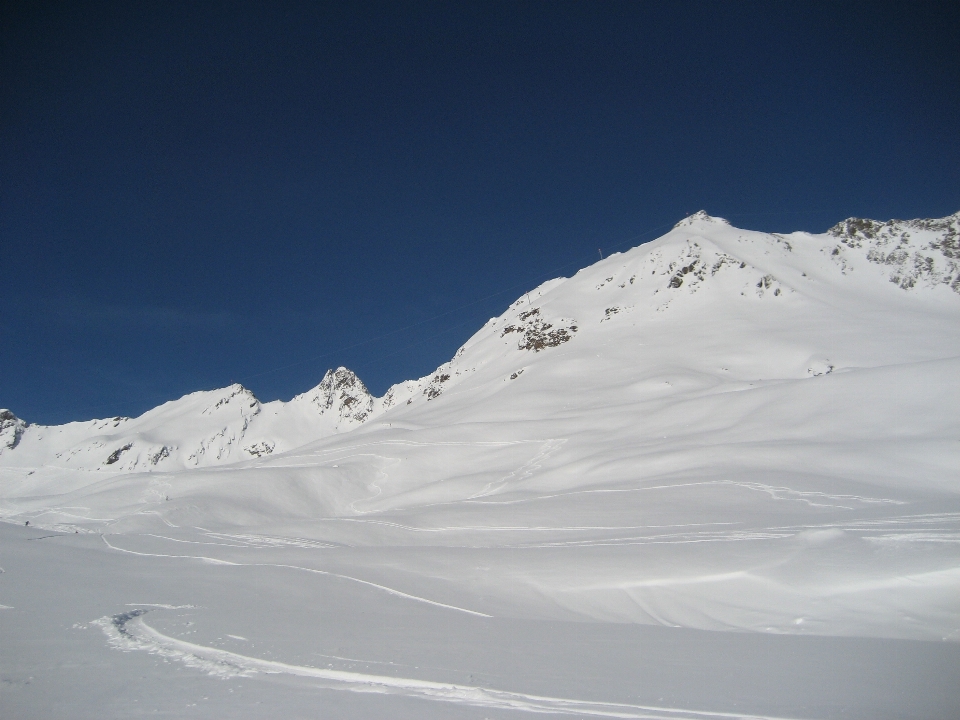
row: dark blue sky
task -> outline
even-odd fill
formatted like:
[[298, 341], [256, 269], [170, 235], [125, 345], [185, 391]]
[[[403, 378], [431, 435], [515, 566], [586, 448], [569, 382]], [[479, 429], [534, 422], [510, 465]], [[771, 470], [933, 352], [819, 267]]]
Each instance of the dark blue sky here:
[[404, 4], [289, 3], [3, 3], [0, 78], [0, 404], [29, 421], [47, 423], [139, 412], [187, 392], [242, 381], [262, 399], [287, 398], [316, 384], [327, 367], [351, 366], [378, 395], [396, 381], [429, 373], [489, 318], [541, 280], [575, 271], [605, 253], [653, 238], [686, 214], [701, 208], [753, 229], [821, 231], [849, 215], [880, 218], [942, 216], [960, 210], [960, 14], [955, 3], [838, 4], [832, 3], [419, 3]]

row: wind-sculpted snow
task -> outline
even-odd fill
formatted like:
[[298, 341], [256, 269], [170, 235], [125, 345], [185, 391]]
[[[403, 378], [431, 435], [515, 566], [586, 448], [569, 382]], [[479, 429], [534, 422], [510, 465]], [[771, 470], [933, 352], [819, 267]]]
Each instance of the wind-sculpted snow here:
[[[661, 238], [524, 293], [430, 375], [396, 385], [376, 399], [348, 369], [329, 371], [317, 388], [286, 403], [261, 403], [241, 386], [187, 396], [140, 416], [41, 428], [4, 413], [0, 451], [1, 519], [43, 531], [34, 547], [71, 538], [96, 544], [97, 562], [131, 563], [136, 577], [160, 577], [170, 588], [193, 576], [242, 590], [170, 601], [210, 608], [183, 633], [200, 632], [269, 595], [272, 606], [204, 643], [149, 629], [140, 614], [104, 624], [113, 641], [209, 671], [207, 662], [256, 677], [275, 672], [341, 690], [380, 688], [390, 703], [354, 716], [389, 716], [408, 699], [444, 701], [433, 706], [585, 715], [620, 712], [627, 717], [701, 717], [742, 707], [720, 692], [680, 713], [624, 678], [604, 685], [597, 658], [583, 661], [584, 695], [533, 682], [535, 666], [477, 683], [464, 674], [428, 676], [420, 659], [395, 676], [366, 666], [349, 678], [325, 674], [316, 657], [362, 657], [337, 648], [366, 637], [384, 668], [408, 651], [390, 640], [403, 632], [418, 658], [482, 649], [490, 626], [514, 622], [541, 640], [574, 628], [653, 628], [673, 632], [737, 631], [749, 637], [919, 643], [924, 653], [960, 642], [960, 365], [960, 298], [954, 287], [958, 219], [883, 223], [849, 220], [824, 235], [752, 233], [698, 212]], [[213, 648], [213, 639], [256, 636], [271, 655]], [[841, 717], [841, 702], [828, 712], [815, 705], [788, 704], [784, 717]], [[275, 613], [318, 612], [289, 635]], [[856, 653], [851, 668], [900, 656], [872, 650]], [[887, 700], [855, 717], [903, 717]], [[551, 674], [582, 661], [539, 659]], [[857, 697], [867, 705], [893, 682], [888, 679]], [[927, 716], [955, 716], [960, 701], [952, 694], [942, 709]], [[808, 675], [833, 657], [825, 650], [802, 667]], [[425, 632], [436, 627], [441, 640], [421, 646]], [[762, 717], [770, 707], [747, 702], [750, 713]], [[922, 705], [922, 691], [897, 696]], [[626, 653], [615, 638], [607, 655]]]

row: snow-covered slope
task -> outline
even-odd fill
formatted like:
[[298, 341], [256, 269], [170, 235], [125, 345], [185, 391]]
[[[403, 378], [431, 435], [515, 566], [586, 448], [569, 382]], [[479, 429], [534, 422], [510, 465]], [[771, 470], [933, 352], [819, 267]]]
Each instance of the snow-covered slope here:
[[960, 218], [882, 223], [851, 218], [822, 235], [752, 233], [698, 212], [661, 238], [534, 289], [487, 323], [446, 364], [375, 399], [346, 368], [328, 372], [318, 387], [285, 403], [261, 403], [240, 385], [186, 396], [141, 415], [42, 428], [0, 410], [0, 607], [5, 708], [19, 717], [120, 717], [157, 712], [177, 717], [336, 717], [505, 718], [524, 712], [636, 718], [849, 718], [956, 717], [960, 711], [956, 668], [960, 666], [960, 296], [957, 241]]
[[[960, 639], [960, 383], [959, 214], [939, 220], [891, 221], [846, 220], [822, 235], [753, 233], [698, 212], [660, 238], [538, 287], [491, 320], [436, 372], [372, 398], [355, 375], [342, 368], [290, 403], [260, 403], [242, 386], [188, 396], [134, 418], [39, 428], [3, 414], [0, 456], [3, 519], [53, 528], [123, 532], [131, 549], [148, 553], [150, 528], [202, 528], [204, 533], [292, 536], [341, 548], [324, 562], [366, 567], [371, 576], [389, 576], [398, 567], [435, 595], [497, 615], [665, 624], [700, 628]], [[462, 548], [484, 549], [477, 563], [462, 563]]]

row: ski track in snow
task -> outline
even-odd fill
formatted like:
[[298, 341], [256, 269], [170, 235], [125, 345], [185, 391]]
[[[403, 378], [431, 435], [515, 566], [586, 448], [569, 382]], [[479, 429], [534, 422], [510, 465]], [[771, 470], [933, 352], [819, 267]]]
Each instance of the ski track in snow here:
[[146, 607], [150, 607], [160, 609], [174, 610], [179, 609], [197, 609], [198, 606], [188, 604], [186, 605], [175, 605], [160, 603], [126, 603], [126, 606], [139, 608]]
[[498, 481], [489, 483], [479, 492], [466, 499], [470, 500], [495, 494], [513, 480], [520, 483], [534, 474], [552, 454], [566, 443], [567, 439], [548, 439], [537, 454], [518, 469], [511, 472]]
[[[804, 531], [833, 529], [859, 534], [864, 540], [883, 543], [913, 542], [960, 543], [960, 513], [934, 513], [883, 518], [751, 528], [709, 529], [718, 526], [743, 525], [739, 522], [690, 523], [641, 526], [448, 526], [423, 528], [389, 521], [358, 518], [335, 518], [339, 521], [377, 525], [415, 533], [483, 532], [488, 533], [537, 532], [583, 532], [636, 531], [632, 535], [518, 543], [497, 543], [496, 548], [545, 548], [741, 542], [789, 539]], [[217, 533], [206, 531], [206, 535], [215, 539], [234, 540], [240, 542], [208, 542], [175, 538], [147, 532], [144, 536], [186, 544], [244, 548], [271, 548], [298, 547], [308, 549], [334, 549], [336, 544], [300, 538], [281, 538], [258, 535]], [[162, 557], [187, 557], [217, 564], [247, 565], [205, 556], [165, 555], [146, 553]], [[688, 532], [650, 533], [643, 531], [688, 528]], [[261, 563], [265, 565], [295, 568], [312, 572], [324, 572], [290, 565]], [[884, 503], [891, 501], [869, 498], [865, 502]], [[111, 545], [114, 549], [136, 554], [140, 553]], [[356, 582], [368, 582], [359, 579], [341, 576]], [[903, 526], [918, 525], [917, 530]]]
[[154, 515], [160, 519], [163, 523], [169, 527], [174, 528], [180, 527], [167, 520], [160, 512], [153, 510], [142, 510], [134, 514], [145, 515]]
[[[789, 539], [805, 531], [834, 530], [860, 534], [864, 540], [879, 542], [932, 542], [951, 543], [960, 542], [960, 513], [932, 513], [881, 518], [806, 524], [713, 530], [701, 529], [719, 526], [743, 525], [743, 522], [722, 522], [627, 526], [458, 526], [418, 527], [389, 521], [354, 518], [337, 518], [337, 521], [378, 525], [415, 533], [485, 532], [490, 533], [534, 532], [637, 531], [636, 535], [506, 544], [495, 545], [500, 548], [579, 547], [654, 544], [676, 544]], [[643, 534], [648, 530], [668, 529], [691, 528], [690, 532]], [[873, 535], [886, 529], [900, 531]], [[869, 499], [873, 502], [882, 503], [890, 501]], [[905, 526], [920, 526], [915, 530]]]
[[828, 507], [847, 510], [856, 509], [849, 506], [814, 502], [807, 497], [853, 502], [866, 505], [877, 504], [905, 505], [904, 501], [885, 498], [875, 498], [855, 495], [833, 494], [816, 491], [801, 491], [783, 486], [774, 486], [761, 483], [727, 480], [710, 480], [706, 481], [626, 488], [597, 488], [556, 493], [524, 498], [512, 498], [504, 500], [485, 500], [479, 499], [491, 493], [479, 493], [459, 502], [486, 504], [518, 504], [585, 494], [623, 493], [668, 490], [697, 486], [733, 486], [766, 493], [774, 500], [789, 500], [803, 502], [812, 507]]
[[601, 526], [494, 526], [490, 525], [419, 527], [388, 521], [345, 517], [332, 519], [339, 521], [374, 524], [414, 532], [424, 532], [431, 533], [465, 531], [489, 531], [496, 532], [519, 531], [571, 531], [626, 530], [640, 530], [646, 528], [686, 527], [696, 527], [741, 524], [737, 522], [690, 523], [662, 525]]
[[517, 545], [511, 547], [581, 547], [614, 546], [657, 544], [680, 544], [718, 542], [736, 542], [758, 540], [782, 539], [792, 537], [795, 533], [784, 532], [776, 533], [757, 531], [741, 531], [743, 532], [721, 533], [675, 534], [656, 536], [644, 536], [613, 538], [562, 541], [533, 544]]
[[219, 678], [248, 677], [260, 674], [293, 676], [318, 681], [320, 686], [329, 689], [362, 693], [391, 695], [502, 710], [511, 710], [530, 713], [653, 720], [784, 720], [766, 716], [580, 700], [535, 695], [476, 686], [436, 682], [427, 680], [360, 673], [297, 665], [247, 656], [221, 649], [192, 643], [167, 636], [148, 626], [142, 617], [149, 611], [137, 609], [123, 614], [103, 617], [91, 623], [101, 627], [113, 647], [125, 651], [143, 651], [176, 661]]
[[886, 504], [905, 505], [905, 502], [886, 498], [873, 498], [854, 495], [832, 494], [816, 491], [800, 491], [781, 486], [773, 486], [761, 483], [723, 480], [717, 484], [727, 484], [763, 492], [769, 495], [776, 500], [790, 500], [803, 502], [812, 507], [827, 507], [850, 510], [855, 508], [843, 505], [835, 505], [827, 503], [816, 503], [809, 499], [811, 497], [829, 500], [846, 501], [864, 504]]
[[[538, 444], [549, 443], [551, 440], [470, 441], [430, 441], [392, 440], [386, 439], [361, 444], [314, 451], [307, 453], [291, 453], [282, 458], [258, 464], [257, 467], [281, 468], [286, 469], [307, 467], [312, 468], [318, 467], [314, 458], [323, 458], [328, 462], [336, 461], [341, 462], [373, 453], [359, 453], [355, 452], [373, 447], [390, 446], [417, 448], [448, 447], [506, 447], [515, 445]], [[373, 455], [382, 459], [393, 460], [397, 458]], [[312, 460], [302, 460], [308, 457]]]
[[339, 547], [335, 544], [322, 542], [305, 538], [268, 536], [256, 534], [234, 534], [209, 532], [205, 535], [216, 538], [224, 538], [241, 542], [243, 547], [274, 548], [295, 547], [313, 549], [329, 549]]
[[322, 570], [287, 564], [273, 563], [243, 563], [223, 560], [206, 556], [174, 555], [142, 552], [125, 549], [111, 544], [104, 535], [100, 535], [103, 542], [113, 550], [139, 556], [198, 560], [212, 564], [242, 567], [269, 567], [289, 569], [321, 575], [350, 581], [375, 588], [392, 595], [406, 599], [464, 613], [475, 616], [489, 618], [493, 616], [480, 612], [443, 603], [407, 593], [382, 585], [354, 577]]
[[189, 540], [151, 533], [144, 533], [143, 537], [151, 537], [178, 543], [243, 548], [273, 549], [277, 548], [296, 547], [311, 549], [331, 549], [339, 546], [333, 544], [301, 538], [284, 538], [250, 534], [233, 534], [205, 532], [207, 536], [215, 539], [220, 538], [237, 542], [209, 542], [198, 540]]
[[864, 539], [875, 542], [927, 542], [950, 543], [960, 543], [960, 533], [900, 533], [869, 537]]

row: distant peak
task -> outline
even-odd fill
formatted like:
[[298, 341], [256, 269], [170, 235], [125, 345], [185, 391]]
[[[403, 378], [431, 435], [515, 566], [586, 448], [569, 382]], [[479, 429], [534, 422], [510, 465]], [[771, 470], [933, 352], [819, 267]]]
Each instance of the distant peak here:
[[20, 420], [14, 413], [7, 409], [0, 409], [0, 423], [15, 422], [21, 422]]
[[895, 219], [882, 222], [865, 218], [851, 217], [838, 223], [829, 229], [826, 233], [839, 238], [850, 238], [859, 235], [869, 239], [874, 239], [883, 231], [894, 231], [898, 232], [904, 229], [940, 232], [951, 232], [956, 235], [956, 227], [960, 221], [960, 211], [951, 215], [941, 218], [924, 218], [903, 221]]
[[690, 215], [679, 222], [674, 227], [675, 229], [688, 226], [699, 223], [712, 223], [716, 224], [729, 225], [729, 222], [722, 218], [709, 215], [704, 209]]
[[211, 398], [211, 401], [216, 400], [214, 404], [206, 408], [202, 413], [207, 414], [220, 408], [231, 404], [234, 400], [239, 398], [240, 402], [248, 403], [249, 407], [256, 408], [259, 406], [259, 401], [251, 391], [238, 383], [234, 384], [213, 392], [206, 397]]
[[227, 393], [231, 398], [241, 394], [246, 395], [253, 396], [252, 392], [241, 384], [237, 383], [234, 383], [224, 388], [222, 392]]
[[18, 445], [23, 432], [28, 425], [7, 409], [0, 409], [0, 453], [4, 449], [13, 449]]
[[336, 370], [330, 369], [327, 370], [321, 383], [321, 386], [326, 387], [328, 386], [333, 389], [339, 389], [345, 387], [353, 387], [358, 384], [366, 389], [362, 382], [354, 372], [343, 366], [339, 366]]
[[303, 401], [315, 404], [322, 414], [334, 408], [341, 420], [363, 422], [369, 415], [373, 408], [373, 398], [364, 384], [353, 371], [341, 366], [335, 370], [328, 369], [319, 385], [306, 393], [296, 396], [292, 401]]
[[851, 217], [831, 227], [827, 233], [835, 237], [850, 237], [859, 233], [869, 238], [873, 238], [880, 229], [884, 227], [884, 224], [870, 219], [863, 218]]

